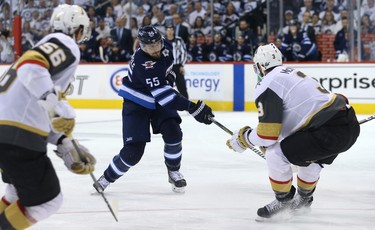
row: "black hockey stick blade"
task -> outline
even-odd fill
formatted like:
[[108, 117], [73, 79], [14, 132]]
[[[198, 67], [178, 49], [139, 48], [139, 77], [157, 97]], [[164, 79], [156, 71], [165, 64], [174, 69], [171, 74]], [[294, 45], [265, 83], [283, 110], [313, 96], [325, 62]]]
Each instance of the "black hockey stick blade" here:
[[[112, 207], [105, 196], [103, 192], [99, 192], [106, 204], [109, 210], [116, 221], [117, 223], [118, 221], [117, 216], [114, 211]], [[83, 157], [83, 154], [82, 154], [78, 145], [74, 139], [72, 139], [72, 141], [73, 145], [77, 152], [79, 156], [82, 160], [83, 162], [87, 163], [87, 159]], [[96, 182], [96, 178], [92, 172], [91, 171], [90, 175], [94, 183]]]

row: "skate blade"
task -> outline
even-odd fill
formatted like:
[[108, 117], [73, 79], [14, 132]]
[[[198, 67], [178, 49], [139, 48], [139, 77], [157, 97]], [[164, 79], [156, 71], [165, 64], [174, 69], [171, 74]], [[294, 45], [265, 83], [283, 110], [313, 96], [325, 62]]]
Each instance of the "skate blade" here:
[[293, 213], [289, 210], [277, 214], [269, 218], [262, 217], [258, 216], [255, 219], [256, 222], [262, 222], [273, 223], [282, 222], [286, 222], [292, 218], [293, 217]]
[[176, 193], [181, 193], [179, 194], [184, 193], [185, 193], [185, 187], [177, 187], [173, 185], [172, 186], [172, 191]]

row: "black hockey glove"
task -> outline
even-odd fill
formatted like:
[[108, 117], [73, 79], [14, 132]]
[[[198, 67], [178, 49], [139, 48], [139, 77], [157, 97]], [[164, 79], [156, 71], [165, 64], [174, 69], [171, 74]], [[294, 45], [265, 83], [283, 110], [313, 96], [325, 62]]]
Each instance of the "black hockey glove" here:
[[166, 79], [167, 83], [172, 87], [173, 87], [176, 79], [176, 75], [174, 71], [171, 71], [167, 74]]
[[212, 112], [212, 109], [203, 102], [204, 101], [199, 100], [196, 104], [192, 102], [193, 105], [188, 109], [188, 111], [198, 122], [206, 124], [211, 124], [212, 122], [210, 118], [215, 116], [214, 115]]

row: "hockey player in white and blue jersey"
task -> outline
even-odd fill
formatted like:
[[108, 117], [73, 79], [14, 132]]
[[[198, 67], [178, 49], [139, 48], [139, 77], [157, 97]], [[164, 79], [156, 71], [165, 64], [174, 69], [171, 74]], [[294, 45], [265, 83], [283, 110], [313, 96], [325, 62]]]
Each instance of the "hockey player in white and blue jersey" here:
[[172, 88], [175, 75], [172, 70], [173, 62], [174, 59], [171, 45], [154, 26], [146, 26], [139, 29], [138, 36], [140, 47], [134, 54], [131, 60], [128, 76], [123, 78], [123, 84], [120, 89], [119, 95], [124, 98], [122, 114], [123, 128], [123, 147], [118, 155], [114, 156], [108, 167], [103, 174], [93, 186], [100, 194], [111, 183], [115, 182], [120, 177], [139, 162], [144, 153], [146, 142], [150, 142], [150, 123], [154, 134], [161, 133], [164, 141], [164, 157], [168, 173], [169, 184], [171, 182], [173, 191], [178, 192], [183, 192], [187, 182], [179, 171], [181, 163], [182, 151], [182, 132], [180, 127], [181, 119], [177, 111], [182, 111], [186, 110], [199, 122], [207, 124], [212, 124], [210, 117], [214, 116], [210, 107], [206, 105], [201, 101], [195, 103], [187, 99]]
[[[231, 139], [227, 141], [227, 145], [236, 152], [241, 152], [252, 146], [266, 146], [265, 153], [271, 187], [275, 194], [276, 199], [258, 210], [258, 220], [263, 221], [272, 219], [280, 213], [295, 213], [308, 210], [313, 202], [313, 195], [324, 164], [331, 164], [339, 154], [348, 150], [356, 141], [360, 131], [359, 125], [353, 108], [348, 104], [348, 100], [342, 95], [333, 93], [325, 89], [313, 78], [297, 70], [282, 64], [282, 53], [273, 43], [258, 47], [254, 57], [254, 69], [260, 80], [255, 90], [255, 101], [258, 111], [258, 117], [259, 123], [255, 129], [246, 126], [235, 132]], [[293, 175], [291, 164], [298, 166], [297, 179], [297, 189], [292, 185]]]

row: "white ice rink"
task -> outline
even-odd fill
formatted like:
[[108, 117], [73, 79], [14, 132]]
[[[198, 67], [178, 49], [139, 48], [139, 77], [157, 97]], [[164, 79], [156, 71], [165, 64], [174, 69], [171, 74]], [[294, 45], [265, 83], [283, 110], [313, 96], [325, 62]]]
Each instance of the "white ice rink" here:
[[[317, 229], [322, 230], [341, 229], [354, 230], [375, 229], [375, 137], [375, 120], [361, 125], [361, 134], [356, 144], [347, 152], [339, 156], [333, 164], [322, 170], [321, 177], [315, 194], [311, 213], [307, 216], [300, 216], [283, 223], [255, 223], [257, 209], [272, 201], [274, 196], [269, 184], [265, 161], [250, 150], [240, 154], [231, 151], [224, 145], [229, 135], [213, 124], [209, 126], [196, 122], [188, 113], [183, 113], [183, 157], [181, 170], [188, 184], [185, 194], [173, 194], [167, 179], [167, 173], [163, 158], [163, 142], [160, 135], [152, 135], [152, 142], [147, 145], [145, 153], [140, 163], [133, 168], [104, 192], [111, 204], [118, 205], [118, 216], [119, 222], [115, 222], [101, 196], [91, 194], [93, 181], [89, 175], [81, 176], [68, 172], [61, 160], [52, 152], [53, 146], [50, 146], [49, 154], [58, 173], [64, 197], [63, 207], [56, 214], [32, 227], [36, 230], [87, 230], [106, 229], [147, 230], [151, 229], [164, 230], [270, 230]], [[74, 136], [95, 155], [98, 161], [94, 175], [99, 178], [114, 155], [118, 153], [122, 146], [121, 125], [121, 110], [77, 110], [77, 123]], [[216, 120], [233, 130], [246, 125], [254, 126], [257, 122], [257, 114], [246, 112], [215, 112]], [[0, 184], [0, 191], [4, 191], [4, 185]], [[361, 114], [360, 120], [368, 116]]]

